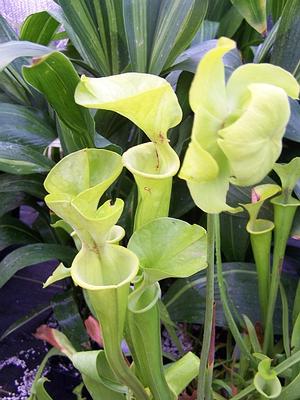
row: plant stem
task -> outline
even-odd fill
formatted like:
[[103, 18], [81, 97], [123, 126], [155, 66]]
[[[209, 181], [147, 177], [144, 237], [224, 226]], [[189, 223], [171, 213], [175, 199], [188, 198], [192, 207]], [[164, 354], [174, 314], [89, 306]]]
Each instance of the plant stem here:
[[[215, 240], [214, 236], [214, 222], [215, 214], [207, 214], [207, 259], [206, 288], [206, 304], [203, 339], [201, 352], [199, 372], [198, 381], [197, 400], [211, 400], [211, 384], [212, 374], [207, 375], [208, 359], [210, 351], [213, 320], [214, 296], [214, 244]], [[210, 383], [206, 381], [206, 378], [210, 379]]]
[[219, 214], [217, 215], [214, 221], [215, 221], [216, 252], [216, 256], [217, 274], [220, 296], [226, 320], [229, 328], [234, 338], [236, 343], [245, 356], [246, 356], [255, 367], [257, 364], [254, 358], [250, 353], [244, 341], [233, 317], [228, 303], [227, 295], [223, 275], [221, 253], [220, 226]]

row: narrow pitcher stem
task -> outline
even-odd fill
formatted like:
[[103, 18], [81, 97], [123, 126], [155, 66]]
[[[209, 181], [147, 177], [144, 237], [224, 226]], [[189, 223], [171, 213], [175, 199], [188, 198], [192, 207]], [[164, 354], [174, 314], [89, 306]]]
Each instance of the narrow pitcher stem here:
[[253, 365], [256, 365], [256, 362], [254, 358], [250, 353], [246, 345], [235, 321], [230, 309], [225, 283], [223, 275], [223, 271], [221, 253], [220, 225], [219, 213], [214, 218], [215, 227], [216, 249], [216, 257], [217, 273], [218, 283], [222, 305], [225, 317], [229, 328], [236, 343], [245, 356], [247, 358], [248, 358]]
[[[214, 264], [215, 258], [214, 254], [215, 240], [215, 234], [214, 230], [215, 228], [214, 219], [217, 217], [213, 214], [207, 214], [207, 271], [206, 275], [207, 279], [206, 284], [206, 306], [205, 313], [204, 330], [201, 354], [200, 358], [201, 362], [200, 363], [198, 381], [197, 400], [211, 400], [211, 374], [207, 375], [208, 361], [211, 347], [211, 343], [214, 309]], [[210, 377], [210, 383], [206, 379]], [[205, 389], [209, 387], [209, 391]], [[207, 396], [206, 395], [206, 391], [208, 391]]]
[[264, 353], [272, 353], [273, 344], [272, 340], [273, 326], [273, 319], [280, 280], [282, 268], [285, 252], [287, 240], [288, 240], [297, 206], [277, 203], [275, 198], [273, 202], [274, 204], [274, 221], [275, 225], [274, 236], [274, 250], [272, 268], [270, 287], [266, 320], [266, 325], [263, 349]]

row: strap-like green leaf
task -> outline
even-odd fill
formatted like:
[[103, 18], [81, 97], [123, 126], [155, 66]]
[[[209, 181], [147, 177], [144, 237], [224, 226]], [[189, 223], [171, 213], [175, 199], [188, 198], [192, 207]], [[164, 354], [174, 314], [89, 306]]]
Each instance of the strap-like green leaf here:
[[11, 41], [9, 42], [5, 42], [0, 44], [0, 53], [1, 59], [0, 66], [0, 70], [4, 69], [8, 65], [17, 58], [22, 57], [39, 57], [46, 54], [53, 52], [53, 49], [37, 44], [25, 41]]
[[19, 105], [1, 103], [0, 114], [0, 140], [6, 142], [28, 145], [32, 146], [32, 148], [44, 150], [56, 137], [55, 131], [51, 125], [51, 121], [37, 112], [32, 108]]
[[38, 43], [42, 45], [48, 45], [51, 41], [60, 23], [52, 17], [47, 11], [42, 11], [28, 16], [22, 25], [20, 31], [20, 40], [23, 40], [31, 42]]
[[231, 0], [231, 1], [240, 13], [254, 29], [261, 33], [265, 32], [267, 28], [266, 7], [266, 0]]
[[204, 0], [175, 0], [171, 2], [167, 0], [163, 0], [160, 7], [152, 49], [148, 71], [149, 73], [158, 74], [164, 69], [168, 68], [179, 54], [189, 45], [199, 28], [201, 23], [205, 16], [207, 9], [208, 1]]
[[300, 3], [298, 0], [292, 0], [287, 2], [284, 8], [279, 25], [278, 31], [276, 37], [271, 58], [271, 62], [284, 68], [293, 74], [300, 83], [300, 47], [294, 44], [300, 41]]
[[49, 244], [40, 243], [38, 244], [33, 244], [22, 247], [13, 251], [2, 260], [0, 264], [0, 288], [18, 271], [30, 265], [31, 265], [51, 260], [59, 259], [62, 260], [68, 264], [70, 264], [75, 254], [74, 250], [70, 248], [65, 246]]
[[5, 216], [0, 219], [0, 229], [1, 233], [0, 240], [0, 251], [7, 247], [11, 245], [25, 244], [29, 244], [31, 243], [41, 241], [38, 233], [31, 229], [25, 224], [24, 224], [16, 218], [14, 218], [9, 216]]
[[51, 160], [46, 157], [36, 150], [24, 145], [6, 142], [0, 142], [0, 170], [6, 172], [15, 174], [22, 175], [37, 173], [41, 173], [49, 171], [54, 164]]
[[59, 117], [70, 129], [68, 137], [62, 137], [62, 142], [65, 144], [67, 152], [72, 152], [87, 147], [94, 147], [95, 128], [93, 119], [89, 112], [75, 103], [74, 98], [75, 89], [79, 81], [79, 77], [72, 64], [62, 53], [54, 52], [52, 54], [40, 58], [29, 67], [23, 67], [23, 74], [28, 83], [44, 94], [49, 102], [53, 107]]

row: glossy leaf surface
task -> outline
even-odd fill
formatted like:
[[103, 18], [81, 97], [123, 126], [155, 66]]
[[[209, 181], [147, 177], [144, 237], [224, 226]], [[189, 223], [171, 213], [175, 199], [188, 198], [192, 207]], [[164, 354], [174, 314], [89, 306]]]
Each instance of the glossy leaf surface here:
[[22, 25], [20, 31], [20, 40], [25, 41], [37, 43], [43, 45], [48, 45], [51, 41], [56, 31], [59, 26], [59, 22], [54, 19], [47, 11], [41, 11], [28, 16]]
[[31, 244], [20, 248], [13, 251], [9, 254], [1, 261], [0, 266], [1, 277], [0, 280], [0, 288], [18, 271], [28, 266], [46, 261], [57, 259], [60, 259], [64, 261], [68, 264], [71, 263], [75, 253], [74, 253], [73, 249], [66, 246], [38, 243], [40, 244]]
[[78, 75], [68, 58], [61, 53], [54, 52], [49, 55], [40, 58], [30, 66], [23, 68], [23, 74], [26, 80], [39, 91], [43, 93], [58, 115], [61, 120], [68, 126], [70, 130], [67, 135], [63, 135], [60, 139], [67, 152], [75, 151], [87, 147], [94, 147], [94, 141], [95, 131], [93, 119], [89, 112], [75, 103], [74, 98], [75, 89], [79, 81]]
[[0, 170], [9, 173], [21, 175], [46, 172], [50, 170], [54, 163], [49, 159], [36, 150], [30, 148], [30, 147], [19, 144], [11, 143], [2, 141], [0, 144]]
[[260, 33], [264, 33], [266, 31], [267, 27], [266, 4], [266, 0], [231, 0], [231, 1], [240, 13], [247, 21], [248, 23]]

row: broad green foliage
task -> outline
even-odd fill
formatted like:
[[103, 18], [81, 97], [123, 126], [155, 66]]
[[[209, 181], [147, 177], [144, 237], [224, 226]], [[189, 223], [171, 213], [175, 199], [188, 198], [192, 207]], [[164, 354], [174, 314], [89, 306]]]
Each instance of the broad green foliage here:
[[234, 5], [242, 16], [246, 19], [248, 23], [260, 33], [265, 33], [267, 29], [266, 3], [266, 0], [230, 0]]
[[79, 77], [75, 69], [69, 59], [60, 52], [53, 52], [45, 56], [38, 58], [32, 65], [23, 67], [23, 74], [27, 82], [40, 92], [43, 93], [56, 112], [59, 118], [60, 125], [68, 129], [65, 133], [62, 128], [59, 135], [64, 151], [68, 153], [87, 147], [94, 147], [95, 133], [95, 124], [93, 119], [89, 112], [76, 104], [74, 100], [74, 95], [75, 89], [79, 81]]
[[190, 103], [195, 115], [191, 141], [184, 160], [179, 176], [186, 180], [192, 196], [197, 206], [209, 213], [216, 213], [226, 210], [235, 211], [226, 204], [226, 196], [230, 183], [241, 186], [247, 186], [260, 182], [272, 168], [281, 151], [281, 140], [290, 115], [288, 96], [296, 99], [300, 90], [297, 81], [287, 72], [278, 67], [266, 64], [256, 65], [248, 64], [238, 68], [233, 72], [226, 86], [224, 76], [224, 66], [222, 60], [223, 55], [235, 47], [235, 43], [229, 39], [223, 38], [218, 41], [217, 47], [207, 53], [199, 64], [190, 92]]

